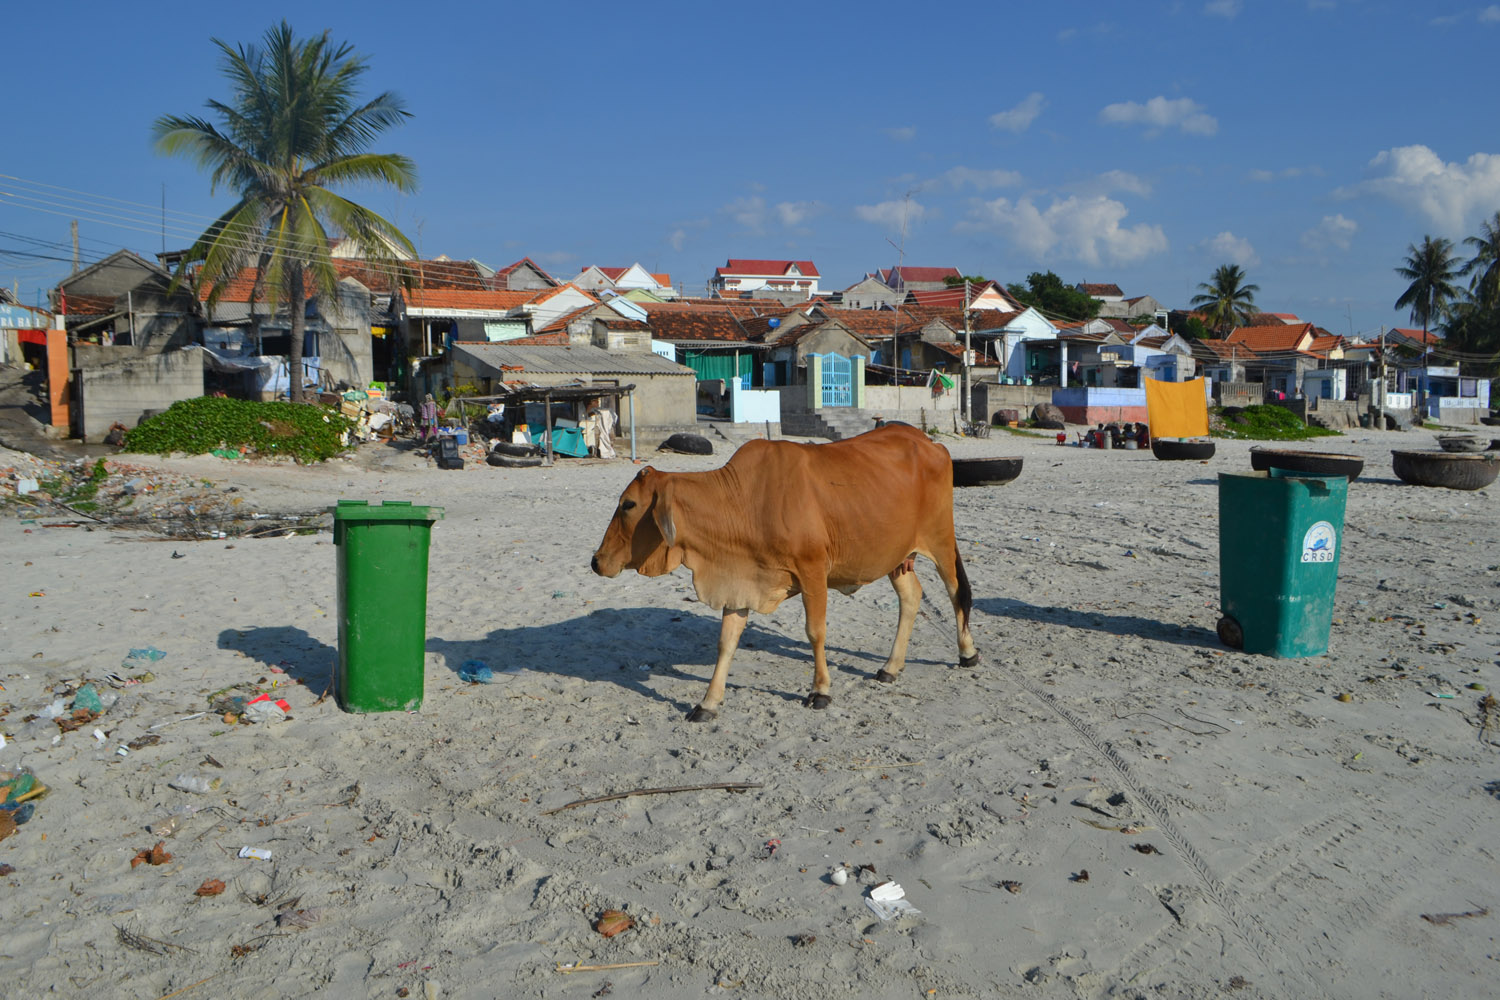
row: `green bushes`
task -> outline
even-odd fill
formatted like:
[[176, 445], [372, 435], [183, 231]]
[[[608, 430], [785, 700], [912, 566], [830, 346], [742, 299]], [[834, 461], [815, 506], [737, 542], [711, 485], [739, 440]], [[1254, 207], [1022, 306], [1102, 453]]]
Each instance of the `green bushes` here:
[[175, 402], [167, 411], [147, 420], [125, 435], [123, 451], [157, 454], [173, 453], [204, 454], [220, 448], [243, 449], [263, 456], [287, 456], [305, 464], [325, 460], [346, 451], [343, 435], [356, 425], [341, 413], [313, 405], [239, 400], [221, 397], [201, 397]]
[[1254, 405], [1241, 408], [1215, 409], [1211, 432], [1213, 437], [1255, 440], [1297, 440], [1328, 436], [1339, 436], [1337, 432], [1313, 425], [1305, 425], [1302, 419], [1287, 408], [1273, 405]]

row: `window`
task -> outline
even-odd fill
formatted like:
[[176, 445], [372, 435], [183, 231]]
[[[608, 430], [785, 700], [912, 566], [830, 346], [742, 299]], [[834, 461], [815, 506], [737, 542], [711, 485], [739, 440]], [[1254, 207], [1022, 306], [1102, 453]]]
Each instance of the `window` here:
[[1478, 379], [1459, 379], [1459, 396], [1469, 398], [1477, 398]]

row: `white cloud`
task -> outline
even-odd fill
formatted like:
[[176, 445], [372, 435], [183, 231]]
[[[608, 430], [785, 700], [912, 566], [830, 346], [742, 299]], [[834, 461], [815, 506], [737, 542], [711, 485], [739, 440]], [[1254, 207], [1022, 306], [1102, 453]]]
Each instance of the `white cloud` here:
[[578, 259], [578, 254], [569, 251], [555, 250], [533, 254], [532, 258], [539, 263], [550, 268], [560, 267], [572, 263]]
[[1097, 183], [1101, 189], [1101, 193], [1108, 193], [1117, 191], [1144, 196], [1150, 195], [1151, 189], [1150, 184], [1135, 175], [1121, 170], [1111, 170], [1099, 175]]
[[1340, 214], [1324, 216], [1318, 225], [1306, 231], [1301, 238], [1302, 245], [1313, 250], [1323, 250], [1332, 247], [1346, 250], [1350, 248], [1354, 234], [1358, 231], [1358, 224]]
[[1241, 0], [1210, 0], [1204, 7], [1205, 13], [1232, 19], [1240, 13], [1242, 6]]
[[951, 169], [923, 184], [923, 188], [950, 188], [957, 191], [969, 186], [979, 190], [1020, 185], [1023, 179], [1021, 174], [1015, 171], [999, 169], [984, 170], [960, 166]]
[[971, 219], [957, 226], [962, 231], [999, 231], [1013, 240], [1023, 249], [1038, 256], [1077, 260], [1090, 265], [1133, 262], [1167, 249], [1167, 240], [1160, 226], [1141, 223], [1125, 229], [1120, 224], [1128, 213], [1124, 205], [1108, 197], [1072, 197], [1054, 202], [1043, 211], [1027, 196], [1016, 201], [1001, 198], [975, 206]]
[[766, 203], [764, 198], [757, 195], [749, 197], [740, 197], [726, 204], [723, 208], [734, 220], [752, 232], [758, 233], [763, 231], [766, 219]]
[[1478, 11], [1478, 20], [1482, 23], [1500, 23], [1500, 5], [1491, 5]]
[[916, 135], [916, 128], [912, 126], [905, 126], [903, 127], [894, 127], [884, 129], [885, 134], [896, 141], [903, 142], [908, 142], [914, 139]]
[[884, 201], [875, 205], [857, 205], [854, 210], [856, 217], [863, 221], [900, 229], [904, 222], [908, 224], [922, 219], [926, 212], [925, 207], [916, 201], [907, 199]]
[[816, 201], [800, 201], [796, 202], [780, 202], [774, 208], [782, 225], [790, 227], [795, 226], [812, 217], [821, 214], [824, 210], [823, 203]]
[[1143, 104], [1136, 102], [1121, 102], [1108, 105], [1100, 113], [1100, 121], [1106, 124], [1133, 125], [1144, 125], [1153, 130], [1157, 130], [1175, 127], [1188, 134], [1211, 135], [1218, 131], [1217, 119], [1203, 111], [1202, 106], [1187, 98], [1169, 99], [1157, 95]]
[[1203, 250], [1217, 259], [1224, 260], [1247, 268], [1259, 265], [1260, 259], [1250, 242], [1243, 238], [1235, 236], [1232, 232], [1224, 231], [1201, 245]]
[[1474, 153], [1463, 163], [1445, 162], [1432, 150], [1424, 145], [1411, 145], [1382, 151], [1370, 161], [1369, 172], [1376, 176], [1335, 191], [1336, 196], [1376, 195], [1417, 212], [1449, 235], [1460, 233], [1468, 219], [1491, 210], [1500, 200], [1500, 154]]
[[1307, 167], [1298, 166], [1288, 167], [1278, 171], [1263, 169], [1252, 169], [1247, 175], [1250, 180], [1261, 182], [1269, 182], [1279, 179], [1292, 179], [1304, 176], [1322, 176], [1324, 172], [1322, 168], [1316, 165], [1306, 166]]
[[992, 114], [989, 119], [991, 125], [996, 128], [1017, 132], [1024, 132], [1040, 114], [1046, 103], [1043, 95], [1039, 92], [1032, 92], [1012, 109]]
[[687, 234], [685, 230], [681, 228], [677, 228], [670, 233], [668, 237], [668, 241], [673, 250], [680, 252], [683, 248], [687, 238]]

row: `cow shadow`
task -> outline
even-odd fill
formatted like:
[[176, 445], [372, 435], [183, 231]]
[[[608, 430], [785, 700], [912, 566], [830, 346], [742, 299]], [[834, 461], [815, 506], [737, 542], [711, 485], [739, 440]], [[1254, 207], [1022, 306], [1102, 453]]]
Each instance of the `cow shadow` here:
[[1003, 598], [981, 598], [974, 601], [974, 609], [990, 616], [1047, 625], [1090, 630], [1116, 636], [1129, 636], [1187, 646], [1221, 649], [1216, 633], [1205, 628], [1131, 615], [1110, 614], [1095, 610], [1082, 610], [1063, 607], [1034, 605], [1018, 600]]
[[337, 649], [313, 637], [303, 629], [290, 626], [271, 626], [243, 629], [225, 628], [218, 636], [217, 648], [237, 651], [267, 667], [279, 667], [290, 678], [317, 692], [325, 691], [331, 682], [337, 659]]
[[[668, 705], [684, 713], [695, 705], [702, 692], [685, 687], [693, 696], [690, 702], [667, 696], [649, 681], [661, 675], [708, 684], [716, 657], [719, 616], [657, 607], [601, 609], [561, 622], [493, 629], [481, 638], [459, 639], [429, 636], [425, 650], [442, 656], [448, 669], [456, 675], [467, 660], [479, 661], [497, 673], [515, 668], [594, 682], [612, 683], [646, 699]], [[787, 676], [805, 681], [810, 677], [810, 651], [802, 636], [790, 637], [757, 625], [754, 614], [744, 632], [736, 658], [737, 665], [748, 649], [807, 664], [807, 675], [792, 670]], [[756, 690], [799, 703], [806, 692], [736, 682], [737, 671], [731, 668], [729, 689]]]

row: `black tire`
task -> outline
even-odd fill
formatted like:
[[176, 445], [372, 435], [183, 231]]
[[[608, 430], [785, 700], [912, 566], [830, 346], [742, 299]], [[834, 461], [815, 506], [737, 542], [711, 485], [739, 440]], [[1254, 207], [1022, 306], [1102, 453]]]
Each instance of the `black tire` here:
[[680, 433], [672, 435], [659, 445], [657, 451], [672, 451], [685, 454], [700, 455], [711, 455], [713, 451], [712, 443], [706, 438], [700, 435], [685, 433]]
[[492, 446], [491, 453], [519, 457], [534, 456], [541, 454], [541, 448], [531, 444], [521, 444], [501, 441]]
[[1227, 647], [1238, 650], [1243, 648], [1244, 637], [1242, 628], [1236, 620], [1226, 615], [1220, 618], [1217, 624], [1217, 633], [1220, 640]]
[[491, 451], [486, 460], [489, 465], [497, 467], [514, 468], [525, 468], [541, 466], [544, 461], [543, 457], [538, 455], [512, 455]]

